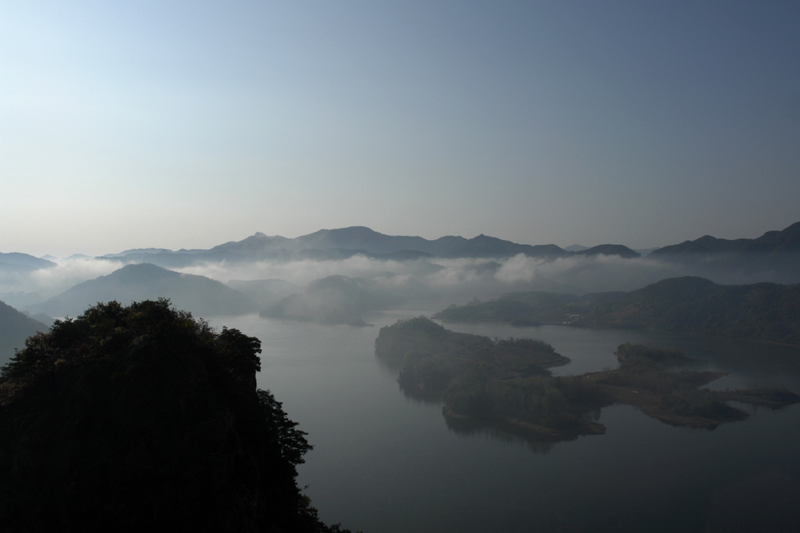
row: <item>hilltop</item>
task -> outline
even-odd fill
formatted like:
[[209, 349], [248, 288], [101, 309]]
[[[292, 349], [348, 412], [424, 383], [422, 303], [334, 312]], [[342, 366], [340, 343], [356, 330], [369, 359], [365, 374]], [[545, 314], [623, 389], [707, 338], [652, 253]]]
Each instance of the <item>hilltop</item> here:
[[115, 300], [127, 303], [139, 300], [163, 298], [170, 298], [176, 305], [201, 315], [236, 315], [256, 312], [256, 304], [246, 295], [219, 282], [203, 276], [177, 273], [152, 264], [144, 263], [127, 265], [108, 275], [81, 283], [42, 303], [29, 306], [31, 312], [43, 312], [52, 316], [76, 315], [89, 306], [99, 302]]
[[115, 301], [90, 308], [76, 319], [56, 323], [49, 333], [35, 335], [0, 373], [0, 531], [128, 532], [155, 531], [312, 532], [340, 531], [322, 524], [296, 484], [296, 468], [311, 447], [271, 393], [256, 389], [256, 373], [260, 368], [260, 341], [231, 328], [216, 332], [190, 314], [173, 309], [167, 300], [137, 302], [125, 308]]

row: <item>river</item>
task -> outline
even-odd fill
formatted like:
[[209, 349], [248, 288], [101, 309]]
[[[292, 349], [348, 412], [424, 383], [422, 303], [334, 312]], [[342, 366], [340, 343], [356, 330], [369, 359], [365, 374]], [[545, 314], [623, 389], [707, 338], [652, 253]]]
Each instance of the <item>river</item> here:
[[[487, 430], [456, 431], [448, 427], [439, 403], [426, 403], [404, 396], [396, 381], [397, 371], [374, 357], [374, 342], [380, 327], [421, 313], [397, 311], [370, 318], [376, 327], [329, 326], [262, 319], [254, 315], [211, 319], [212, 327], [231, 326], [262, 340], [262, 370], [258, 377], [259, 387], [271, 390], [315, 446], [299, 469], [299, 482], [324, 521], [367, 533], [413, 532], [648, 531], [794, 531], [800, 521], [800, 404], [776, 411], [737, 405], [753, 414], [748, 420], [723, 425], [712, 431], [672, 427], [644, 415], [631, 406], [617, 405], [602, 409], [599, 420], [607, 428], [606, 434], [552, 444], [533, 443]], [[638, 331], [593, 330], [559, 326], [516, 328], [500, 325], [445, 325], [450, 329], [502, 338], [526, 336], [545, 340], [573, 362], [553, 370], [556, 375], [576, 374], [616, 367], [615, 347], [624, 342], [647, 342], [660, 347], [678, 348], [697, 360], [696, 368], [730, 373], [709, 386], [718, 389], [778, 384], [800, 394], [800, 349], [722, 339], [694, 338]]]

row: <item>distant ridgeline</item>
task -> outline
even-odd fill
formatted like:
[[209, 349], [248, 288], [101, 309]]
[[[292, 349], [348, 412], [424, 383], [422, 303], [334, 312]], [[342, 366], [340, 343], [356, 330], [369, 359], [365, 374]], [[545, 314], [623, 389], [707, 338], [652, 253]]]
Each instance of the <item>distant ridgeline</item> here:
[[735, 286], [718, 285], [705, 279], [694, 277], [684, 277], [664, 280], [635, 291], [587, 294], [582, 296], [536, 292], [507, 293], [495, 300], [463, 306], [452, 306], [434, 315], [439, 320], [457, 322], [500, 322], [514, 325], [563, 324], [590, 327], [629, 328], [646, 328], [663, 331], [709, 335], [800, 345], [800, 285], [785, 286], [769, 283]]
[[211, 531], [228, 532], [321, 532], [341, 530], [321, 523], [296, 484], [296, 468], [311, 447], [271, 393], [256, 389], [256, 373], [260, 368], [260, 341], [231, 328], [216, 332], [187, 313], [176, 310], [164, 300], [136, 302], [126, 308], [115, 302], [93, 306], [76, 319], [56, 322], [49, 333], [36, 334], [0, 373], [0, 532], [54, 531], [74, 532]]
[[510, 257], [520, 254], [545, 259], [551, 259], [576, 256], [613, 255], [629, 258], [639, 257], [638, 253], [622, 245], [605, 244], [577, 252], [567, 251], [553, 244], [537, 245], [520, 244], [490, 236], [482, 235], [469, 239], [458, 236], [446, 236], [431, 240], [416, 236], [394, 236], [382, 234], [366, 227], [356, 227], [320, 230], [311, 234], [295, 238], [288, 238], [257, 233], [240, 241], [228, 242], [209, 249], [180, 250], [176, 251], [161, 249], [136, 249], [107, 255], [102, 258], [131, 262], [147, 262], [170, 268], [182, 267], [201, 262], [218, 262], [225, 261], [229, 263], [261, 261], [318, 260], [342, 260], [359, 254], [377, 259], [402, 261], [425, 259], [433, 257], [456, 258], [497, 258]]
[[602, 434], [606, 428], [595, 421], [601, 408], [616, 403], [632, 404], [649, 416], [673, 425], [706, 428], [713, 428], [722, 423], [745, 419], [748, 414], [727, 404], [730, 400], [777, 408], [800, 401], [800, 397], [784, 389], [761, 389], [726, 391], [713, 391], [697, 388], [725, 375], [717, 372], [683, 370], [675, 373], [671, 368], [690, 362], [682, 353], [643, 345], [622, 344], [616, 353], [620, 363], [619, 369], [567, 377], [553, 377], [545, 368], [568, 363], [568, 359], [556, 353], [553, 347], [541, 341], [523, 338], [493, 341], [486, 337], [449, 331], [424, 317], [401, 321], [381, 329], [375, 344], [376, 355], [400, 368], [398, 381], [405, 392], [411, 396], [443, 400], [448, 424], [481, 423], [522, 435], [534, 441], [553, 441], [573, 439], [580, 435]]
[[750, 283], [754, 281], [770, 281], [787, 284], [800, 283], [800, 221], [780, 231], [769, 231], [755, 239], [720, 239], [707, 235], [692, 241], [664, 247], [651, 252], [647, 258], [669, 263], [676, 266], [682, 273], [711, 278], [727, 284]]
[[5, 273], [27, 273], [35, 270], [49, 268], [56, 266], [56, 263], [48, 260], [35, 257], [28, 254], [20, 253], [0, 253], [0, 272]]

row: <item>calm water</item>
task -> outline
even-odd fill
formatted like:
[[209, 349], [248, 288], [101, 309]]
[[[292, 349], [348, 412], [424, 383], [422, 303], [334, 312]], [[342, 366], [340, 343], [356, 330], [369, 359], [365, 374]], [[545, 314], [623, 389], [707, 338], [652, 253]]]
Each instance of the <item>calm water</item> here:
[[[515, 438], [486, 431], [469, 432], [449, 430], [439, 404], [421, 402], [405, 397], [396, 382], [397, 372], [374, 357], [374, 342], [380, 327], [420, 312], [398, 312], [373, 318], [374, 329], [269, 321], [252, 316], [211, 320], [212, 325], [235, 327], [262, 340], [263, 350], [259, 387], [272, 390], [291, 418], [299, 422], [315, 449], [308, 454], [298, 477], [323, 520], [367, 533], [391, 532], [582, 531], [794, 531], [800, 518], [800, 404], [778, 411], [756, 410], [748, 421], [723, 425], [713, 431], [672, 427], [645, 416], [632, 407], [618, 405], [603, 409], [600, 418], [608, 433], [550, 445], [532, 445]], [[800, 350], [716, 339], [697, 339], [641, 332], [588, 330], [555, 326], [520, 328], [492, 325], [446, 325], [451, 329], [494, 337], [525, 336], [543, 339], [574, 362], [554, 370], [556, 375], [577, 374], [617, 366], [613, 350], [625, 340], [678, 348], [697, 359], [696, 368], [727, 371], [731, 374], [711, 385], [714, 389], [776, 383], [800, 393]]]

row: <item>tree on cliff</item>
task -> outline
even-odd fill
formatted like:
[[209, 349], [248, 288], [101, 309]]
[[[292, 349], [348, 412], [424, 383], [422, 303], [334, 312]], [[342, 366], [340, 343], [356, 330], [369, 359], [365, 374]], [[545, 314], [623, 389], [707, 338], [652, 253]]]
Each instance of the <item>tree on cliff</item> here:
[[296, 468], [311, 447], [271, 393], [256, 389], [255, 372], [260, 369], [260, 341], [229, 328], [217, 334], [208, 324], [172, 307], [167, 299], [123, 306], [116, 302], [95, 305], [76, 319], [58, 320], [48, 333], [33, 335], [0, 373], [0, 532], [35, 531], [224, 531], [249, 532], [340, 531], [322, 524], [296, 485]]

